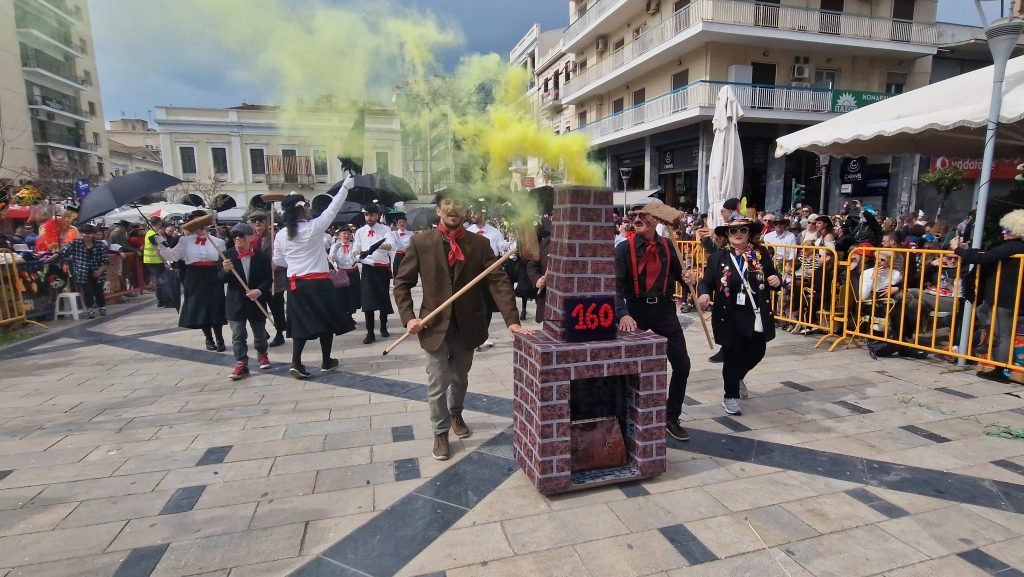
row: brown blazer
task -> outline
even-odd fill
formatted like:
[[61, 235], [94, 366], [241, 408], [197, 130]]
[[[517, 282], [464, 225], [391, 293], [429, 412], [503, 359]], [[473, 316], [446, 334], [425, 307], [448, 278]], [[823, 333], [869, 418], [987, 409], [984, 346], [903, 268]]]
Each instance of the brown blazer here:
[[[493, 263], [495, 259], [487, 239], [474, 234], [466, 234], [458, 243], [466, 259], [456, 263], [453, 287], [447, 257], [447, 249], [438, 230], [415, 233], [394, 279], [394, 297], [403, 326], [414, 318], [423, 318]], [[476, 286], [481, 290], [470, 290], [434, 319], [418, 335], [422, 349], [435, 352], [443, 342], [453, 315], [457, 318], [461, 339], [468, 348], [476, 348], [487, 339], [489, 315], [482, 291], [489, 289], [507, 326], [520, 323], [512, 287], [506, 273], [499, 267]], [[423, 301], [418, 316], [414, 311], [411, 291], [420, 278], [423, 283]]]

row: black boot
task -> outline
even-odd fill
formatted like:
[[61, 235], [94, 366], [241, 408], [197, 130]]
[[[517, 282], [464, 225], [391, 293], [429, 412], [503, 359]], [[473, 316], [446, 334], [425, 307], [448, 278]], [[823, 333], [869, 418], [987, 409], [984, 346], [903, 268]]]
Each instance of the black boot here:
[[216, 351], [217, 350], [217, 346], [216, 345], [212, 339], [206, 339], [205, 344], [206, 350], [212, 351]]
[[285, 342], [285, 338], [283, 332], [277, 330], [275, 337], [269, 343], [269, 347], [275, 347], [283, 345]]
[[387, 327], [387, 315], [382, 314], [380, 318], [381, 325], [380, 330], [380, 335], [383, 337], [390, 337], [390, 333]]
[[372, 344], [376, 339], [374, 334], [375, 322], [372, 310], [371, 312], [365, 312], [364, 317], [367, 334], [363, 340], [363, 344]]
[[216, 352], [225, 352], [226, 348], [223, 335], [223, 330], [222, 326], [216, 326], [212, 328], [216, 338]]

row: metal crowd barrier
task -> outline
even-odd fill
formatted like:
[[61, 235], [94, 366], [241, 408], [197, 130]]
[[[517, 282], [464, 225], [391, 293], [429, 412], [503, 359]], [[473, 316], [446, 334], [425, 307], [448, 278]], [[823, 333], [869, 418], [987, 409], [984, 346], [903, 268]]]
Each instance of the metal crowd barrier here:
[[21, 284], [19, 280], [18, 266], [13, 252], [9, 250], [0, 250], [0, 326], [5, 327], [14, 324], [27, 322], [26, 311], [22, 296]]

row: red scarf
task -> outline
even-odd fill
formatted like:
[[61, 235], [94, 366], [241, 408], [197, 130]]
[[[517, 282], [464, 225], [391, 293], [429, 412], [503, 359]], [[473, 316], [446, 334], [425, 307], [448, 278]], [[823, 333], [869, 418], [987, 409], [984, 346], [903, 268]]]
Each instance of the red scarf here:
[[449, 266], [454, 267], [457, 261], [464, 261], [464, 255], [461, 249], [457, 243], [465, 234], [465, 228], [459, 226], [454, 232], [449, 230], [446, 226], [442, 225], [438, 229], [449, 244], [450, 248], [448, 255], [448, 260]]
[[345, 244], [342, 244], [344, 254], [348, 254], [350, 250], [350, 249], [349, 245]]
[[205, 246], [207, 242], [207, 237], [203, 236], [197, 236], [194, 242], [196, 246], [197, 245], [200, 245]]
[[251, 249], [247, 251], [239, 251], [238, 254], [239, 259], [250, 257], [250, 258], [254, 256], [254, 253], [252, 249]]
[[367, 235], [367, 237], [373, 237], [374, 235], [374, 230], [371, 228], [369, 228]]
[[479, 228], [477, 232], [478, 235], [480, 236], [484, 236], [485, 234], [485, 232], [483, 228]]

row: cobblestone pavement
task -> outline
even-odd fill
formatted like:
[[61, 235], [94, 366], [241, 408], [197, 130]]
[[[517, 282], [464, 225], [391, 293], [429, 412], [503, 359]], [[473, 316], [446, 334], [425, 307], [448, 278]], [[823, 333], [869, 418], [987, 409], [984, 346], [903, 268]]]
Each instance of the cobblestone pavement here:
[[[709, 350], [695, 322], [686, 329], [693, 364], [684, 419], [693, 439], [688, 443], [670, 442], [668, 473], [642, 482], [543, 498], [511, 461], [511, 342], [494, 324], [495, 347], [477, 354], [467, 406], [472, 438], [453, 441], [454, 457], [444, 464], [431, 459], [423, 355], [413, 339], [382, 358], [388, 338], [366, 347], [358, 330], [335, 341], [343, 371], [299, 382], [286, 375], [288, 347], [270, 349], [274, 367], [237, 383], [226, 378], [234, 366], [229, 354], [205, 352], [199, 332], [174, 329], [174, 314], [146, 301], [112, 307], [113, 314], [0, 352], [0, 577], [126, 577], [421, 576], [784, 576], [1015, 576], [1024, 565], [1024, 440], [985, 435], [992, 423], [1024, 430], [1024, 388], [982, 381], [941, 361], [871, 360], [863, 349], [816, 351], [811, 339], [783, 333], [769, 347], [768, 357], [747, 380], [751, 393], [742, 416], [726, 417], [720, 406], [720, 367], [706, 362]], [[312, 345], [306, 363], [318, 367]]]

